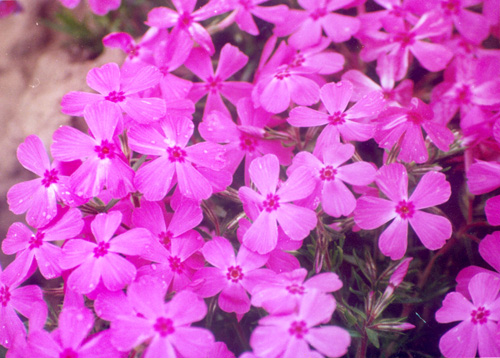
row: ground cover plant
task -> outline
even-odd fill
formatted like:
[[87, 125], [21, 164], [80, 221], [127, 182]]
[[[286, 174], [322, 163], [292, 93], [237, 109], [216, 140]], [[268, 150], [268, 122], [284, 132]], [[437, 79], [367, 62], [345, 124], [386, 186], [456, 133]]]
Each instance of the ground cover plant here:
[[[18, 146], [17, 159], [35, 178], [15, 185], [6, 193], [9, 210], [22, 217], [9, 228], [1, 250], [14, 260], [0, 272], [0, 342], [9, 357], [251, 358], [368, 357], [500, 357], [500, 125], [500, 2], [496, 0], [209, 0], [140, 1], [100, 0], [77, 1], [59, 0], [63, 6], [91, 11], [103, 26], [120, 27], [127, 14], [142, 23], [127, 32], [108, 32], [98, 43], [124, 52], [124, 63], [108, 63], [90, 70], [85, 80], [89, 91], [71, 91], [61, 98], [61, 111], [79, 121], [79, 129], [63, 125], [53, 133], [52, 143], [44, 143], [33, 133]], [[73, 21], [67, 9], [52, 26], [68, 31], [92, 31]], [[0, 16], [13, 16], [23, 9], [14, 1], [0, 1]]]

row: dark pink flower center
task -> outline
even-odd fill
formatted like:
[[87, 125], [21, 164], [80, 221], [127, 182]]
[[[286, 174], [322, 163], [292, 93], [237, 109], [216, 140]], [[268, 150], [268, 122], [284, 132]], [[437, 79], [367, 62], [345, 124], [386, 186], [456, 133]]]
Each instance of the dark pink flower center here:
[[399, 32], [401, 33], [397, 33], [394, 37], [394, 41], [400, 43], [400, 44], [402, 47], [406, 47], [414, 44], [415, 41], [414, 36], [416, 36], [412, 33], [406, 32]]
[[227, 279], [235, 283], [242, 279], [244, 276], [244, 275], [240, 266], [230, 266], [229, 268], [228, 266], [228, 271], [226, 274]]
[[166, 75], [169, 73], [169, 67], [167, 66], [163, 66], [159, 67], [160, 72], [165, 76]]
[[459, 89], [458, 89], [456, 97], [457, 101], [461, 103], [462, 104], [469, 104], [472, 96], [469, 86], [465, 85], [464, 85]]
[[308, 333], [308, 329], [305, 321], [293, 321], [289, 329], [289, 333], [297, 338], [301, 339], [305, 336], [304, 335]]
[[178, 20], [178, 23], [181, 28], [185, 28], [190, 27], [193, 21], [193, 18], [190, 13], [185, 12], [181, 14]]
[[441, 6], [443, 10], [444, 10], [446, 15], [451, 15], [456, 14], [459, 12], [460, 8], [460, 0], [445, 0], [441, 2]]
[[118, 91], [112, 91], [104, 98], [107, 100], [116, 103], [121, 102], [125, 100], [124, 92], [122, 91], [116, 92]]
[[252, 0], [239, 0], [239, 4], [246, 10], [249, 11], [255, 7]]
[[269, 193], [266, 198], [266, 200], [264, 200], [262, 204], [266, 211], [271, 212], [278, 209], [280, 207], [279, 202], [279, 196], [271, 193]]
[[0, 288], [0, 302], [3, 307], [7, 306], [7, 305], [10, 300], [11, 295], [7, 286], [3, 286], [1, 287]]
[[326, 8], [321, 8], [314, 10], [310, 15], [310, 16], [313, 20], [317, 20], [322, 17], [324, 17], [327, 13], [327, 12]]
[[286, 78], [290, 77], [290, 73], [289, 73], [288, 69], [284, 69], [282, 70], [281, 70], [274, 75], [275, 78], [279, 80], [282, 80]]
[[76, 352], [71, 348], [65, 348], [64, 351], [59, 354], [59, 358], [78, 358], [78, 353]]
[[392, 10], [389, 11], [389, 15], [390, 14], [397, 17], [404, 17], [405, 13], [405, 11], [399, 6], [393, 6]]
[[206, 83], [206, 90], [213, 94], [219, 93], [217, 92], [220, 91], [221, 87], [221, 82], [222, 82], [218, 77], [212, 78], [214, 77], [208, 77]]
[[414, 123], [416, 125], [421, 125], [425, 120], [421, 115], [415, 112], [408, 112], [407, 117], [407, 121]]
[[108, 253], [108, 250], [110, 246], [110, 244], [106, 242], [99, 242], [99, 243], [95, 249], [94, 247], [94, 256], [97, 258], [104, 256]]
[[175, 147], [171, 147], [167, 148], [167, 152], [169, 156], [169, 160], [172, 162], [178, 162], [182, 163], [185, 161], [186, 153], [183, 149], [178, 146], [173, 146]]
[[321, 180], [326, 181], [330, 181], [335, 179], [335, 175], [337, 174], [337, 170], [335, 169], [330, 165], [328, 165], [320, 170], [320, 176]]
[[301, 285], [295, 284], [295, 283], [291, 285], [286, 287], [286, 289], [290, 292], [288, 293], [294, 294], [301, 295], [305, 293], [305, 288]]
[[111, 158], [114, 158], [114, 155], [115, 145], [107, 140], [102, 140], [101, 144], [99, 146], [95, 146], [94, 151], [99, 155], [97, 156], [101, 159]]
[[477, 310], [473, 310], [471, 313], [472, 319], [472, 323], [475, 324], [484, 324], [487, 322], [487, 318], [490, 314], [490, 311], [481, 306]]
[[50, 170], [46, 170], [44, 174], [44, 178], [42, 180], [42, 185], [48, 188], [51, 184], [56, 183], [59, 181], [58, 175], [58, 171], [56, 169], [52, 169]]
[[[127, 49], [127, 51], [128, 57], [132, 59], [133, 58], [139, 56], [140, 45], [136, 45], [130, 44]], [[123, 95], [123, 92], [122, 93]]]
[[168, 260], [170, 265], [171, 270], [175, 273], [180, 274], [183, 272], [183, 265], [179, 257], [175, 256], [170, 256]]
[[175, 332], [175, 329], [173, 325], [173, 321], [171, 319], [163, 317], [159, 317], [153, 327], [160, 335], [161, 337], [165, 337]]
[[340, 125], [344, 123], [345, 123], [345, 113], [343, 113], [339, 111], [335, 112], [331, 115], [328, 118], [329, 123], [332, 125]]
[[249, 136], [245, 134], [242, 134], [240, 137], [240, 148], [249, 152], [253, 152], [254, 151], [257, 144], [257, 143], [256, 139]]
[[297, 53], [294, 59], [290, 65], [292, 67], [300, 67], [305, 62], [305, 58], [304, 57], [301, 53]]
[[415, 211], [414, 203], [403, 200], [397, 204], [395, 211], [399, 214], [401, 218], [405, 219], [410, 218], [414, 215]]
[[160, 243], [168, 250], [170, 250], [171, 246], [171, 240], [173, 236], [173, 234], [169, 231], [165, 232], [162, 232], [158, 235]]
[[44, 233], [42, 232], [38, 232], [35, 235], [31, 236], [30, 240], [29, 238], [29, 249], [31, 250], [35, 248], [39, 248], [43, 243]]

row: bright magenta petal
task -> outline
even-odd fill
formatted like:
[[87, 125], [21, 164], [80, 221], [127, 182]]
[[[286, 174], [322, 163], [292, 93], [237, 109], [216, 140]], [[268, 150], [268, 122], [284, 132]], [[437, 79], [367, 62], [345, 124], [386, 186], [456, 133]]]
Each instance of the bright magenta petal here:
[[436, 250], [442, 247], [451, 236], [452, 228], [450, 221], [444, 217], [417, 210], [411, 218], [409, 218], [410, 224], [425, 247], [431, 250]]
[[406, 252], [407, 247], [408, 233], [408, 221], [404, 220], [397, 216], [395, 219], [386, 229], [379, 237], [379, 247], [381, 251], [385, 256], [389, 256], [393, 260], [398, 260], [402, 258]]

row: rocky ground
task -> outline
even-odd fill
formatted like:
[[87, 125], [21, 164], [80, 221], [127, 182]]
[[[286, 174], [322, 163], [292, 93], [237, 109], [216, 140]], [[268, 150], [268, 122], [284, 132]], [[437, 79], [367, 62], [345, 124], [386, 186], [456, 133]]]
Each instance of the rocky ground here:
[[[20, 0], [23, 11], [5, 18], [0, 18], [0, 138], [3, 154], [0, 166], [0, 240], [4, 238], [9, 227], [14, 221], [23, 221], [24, 217], [15, 215], [10, 212], [6, 201], [6, 193], [13, 184], [34, 178], [32, 174], [23, 168], [17, 161], [16, 148], [29, 134], [37, 134], [49, 149], [53, 132], [61, 125], [72, 123], [72, 119], [60, 112], [60, 102], [63, 95], [72, 90], [89, 90], [85, 81], [86, 74], [92, 68], [108, 62], [122, 62], [122, 54], [116, 50], [106, 51], [95, 59], [87, 60], [85, 53], [68, 45], [71, 40], [68, 35], [56, 31], [47, 26], [47, 22], [55, 12], [60, 10], [60, 4], [55, 0]], [[3, 268], [9, 258], [0, 258]], [[83, 6], [79, 9], [83, 12], [87, 10]]]

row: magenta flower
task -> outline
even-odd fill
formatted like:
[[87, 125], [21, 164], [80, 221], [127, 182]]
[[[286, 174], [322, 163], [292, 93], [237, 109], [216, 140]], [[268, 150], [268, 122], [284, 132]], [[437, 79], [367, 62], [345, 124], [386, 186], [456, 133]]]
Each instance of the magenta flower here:
[[65, 126], [60, 127], [54, 134], [51, 149], [54, 158], [62, 161], [85, 160], [82, 165], [70, 176], [70, 187], [77, 195], [86, 198], [98, 196], [105, 186], [114, 198], [122, 198], [131, 192], [135, 191], [132, 182], [134, 172], [128, 163], [120, 148], [120, 144], [116, 134], [116, 130], [122, 115], [115, 106], [103, 101], [87, 107], [84, 112], [85, 119], [93, 137], [86, 135], [74, 128]]
[[210, 331], [199, 327], [190, 327], [191, 323], [199, 321], [205, 317], [207, 308], [203, 300], [190, 291], [183, 291], [176, 293], [172, 299], [165, 304], [164, 299], [166, 290], [159, 282], [151, 277], [145, 276], [130, 285], [127, 291], [127, 298], [136, 313], [130, 314], [125, 313], [117, 317], [111, 324], [111, 342], [119, 351], [127, 351], [147, 341], [149, 342], [143, 358], [171, 357], [176, 358], [197, 358], [207, 356], [214, 343], [214, 337]]
[[266, 6], [257, 6], [260, 4], [269, 1], [267, 0], [241, 0], [236, 2], [236, 7], [234, 11], [235, 21], [242, 30], [250, 34], [255, 36], [259, 35], [259, 30], [252, 17], [253, 15], [265, 21], [275, 24], [279, 24], [284, 22], [287, 14], [288, 14], [288, 8], [286, 5]]
[[219, 306], [224, 312], [234, 312], [240, 315], [249, 311], [250, 307], [250, 300], [246, 292], [251, 292], [254, 286], [263, 282], [269, 282], [274, 277], [273, 272], [267, 269], [258, 269], [266, 263], [268, 256], [256, 254], [241, 246], [235, 258], [233, 247], [229, 241], [222, 237], [215, 237], [205, 244], [202, 250], [203, 255], [206, 261], [215, 267], [204, 267], [195, 274], [193, 278], [193, 290], [202, 297], [210, 297], [215, 295], [220, 292], [218, 300]]
[[143, 67], [132, 76], [123, 76], [117, 63], [108, 63], [99, 68], [95, 68], [89, 71], [87, 78], [87, 85], [101, 94], [97, 94], [84, 92], [70, 92], [63, 97], [61, 104], [63, 113], [74, 116], [81, 116], [84, 112], [85, 107], [96, 102], [106, 101], [112, 104], [121, 112], [125, 112], [132, 118], [140, 123], [148, 123], [157, 120], [165, 115], [166, 109], [164, 100], [159, 98], [140, 98], [137, 94], [158, 84], [162, 75], [158, 68], [151, 66]]
[[62, 241], [73, 238], [80, 233], [84, 225], [81, 212], [76, 209], [71, 209], [59, 216], [47, 226], [34, 233], [22, 223], [16, 222], [9, 229], [6, 237], [2, 242], [2, 251], [8, 255], [17, 254], [16, 258], [6, 269], [3, 274], [7, 276], [12, 275], [17, 275], [20, 279], [24, 279], [29, 272], [35, 258], [41, 274], [47, 279], [52, 279], [61, 275], [61, 268], [59, 262], [62, 252], [60, 247], [49, 243], [51, 241]]
[[155, 125], [138, 125], [131, 128], [129, 133], [130, 145], [132, 149], [140, 153], [157, 157], [140, 167], [136, 174], [134, 182], [138, 190], [142, 192], [147, 200], [154, 201], [162, 200], [175, 183], [174, 179], [176, 177], [181, 194], [185, 197], [199, 201], [203, 199], [208, 199], [212, 194], [213, 190], [209, 180], [196, 168], [199, 166], [218, 171], [224, 168], [225, 162], [224, 157], [226, 149], [222, 146], [214, 143], [206, 142], [199, 143], [191, 146], [186, 146], [194, 131], [194, 125], [190, 119], [183, 117], [176, 118], [166, 117]]
[[320, 93], [321, 100], [329, 113], [322, 112], [306, 107], [297, 107], [292, 110], [288, 119], [288, 123], [297, 127], [306, 127], [327, 125], [323, 130], [317, 140], [317, 148], [329, 147], [331, 143], [340, 141], [340, 134], [345, 141], [366, 141], [372, 137], [375, 127], [371, 124], [365, 122], [366, 118], [371, 118], [375, 116], [385, 107], [385, 103], [382, 93], [375, 91], [369, 93], [363, 97], [354, 105], [346, 110], [353, 94], [353, 85], [347, 81], [341, 81], [337, 83], [329, 83], [323, 86]]
[[[475, 195], [484, 194], [492, 191], [500, 187], [500, 163], [492, 161], [490, 162], [478, 161], [471, 165], [467, 174], [468, 184], [470, 192]], [[500, 196], [497, 195], [486, 200], [485, 212], [488, 222], [492, 225], [500, 225]]]
[[[316, 156], [308, 152], [300, 152], [294, 157], [293, 164], [286, 170], [289, 175], [299, 168], [306, 167], [313, 173], [316, 184], [316, 188], [307, 201], [315, 209], [318, 203], [318, 198], [320, 198], [323, 210], [328, 214], [334, 217], [347, 216], [353, 212], [356, 206], [356, 198], [346, 186], [344, 182], [354, 185], [368, 185], [373, 181], [377, 170], [370, 163], [364, 162], [356, 162], [351, 164], [341, 165], [351, 158], [355, 150], [354, 146], [350, 144], [332, 143], [330, 146], [324, 149], [322, 155]], [[322, 162], [319, 158], [323, 158]]]
[[452, 230], [450, 221], [444, 217], [419, 210], [444, 203], [448, 200], [451, 194], [450, 184], [446, 180], [445, 175], [437, 172], [428, 172], [423, 176], [410, 197], [408, 199], [408, 178], [406, 168], [401, 164], [395, 163], [390, 165], [383, 166], [378, 172], [375, 180], [380, 190], [387, 196], [389, 200], [371, 196], [365, 196], [358, 199], [357, 206], [354, 212], [354, 220], [359, 227], [366, 230], [374, 229], [393, 219], [391, 223], [379, 237], [379, 247], [382, 253], [394, 260], [402, 259], [407, 249], [408, 223], [409, 223], [425, 247], [431, 250], [440, 249], [450, 237]]
[[58, 321], [58, 328], [50, 333], [44, 330], [39, 330], [31, 332], [28, 339], [30, 356], [34, 356], [48, 358], [69, 358], [84, 357], [107, 358], [118, 358], [122, 357], [121, 353], [116, 350], [113, 346], [109, 344], [109, 331], [102, 331], [95, 335], [86, 339], [94, 325], [94, 317], [91, 311], [83, 307], [64, 307], [61, 312]]
[[309, 357], [310, 351], [309, 345], [313, 346], [319, 352], [329, 357], [340, 357], [346, 353], [351, 340], [349, 333], [340, 327], [332, 326], [315, 327], [320, 324], [329, 321], [336, 306], [334, 298], [330, 295], [314, 290], [304, 295], [298, 312], [287, 315], [272, 315], [262, 318], [259, 322], [259, 326], [253, 331], [250, 342], [256, 356], [264, 358], [279, 357], [289, 358], [296, 357]]
[[80, 201], [70, 192], [69, 186], [68, 177], [60, 173], [55, 163], [51, 164], [44, 146], [40, 138], [35, 135], [31, 135], [18, 147], [17, 156], [20, 163], [27, 169], [38, 175], [40, 178], [25, 182], [19, 183], [10, 188], [7, 194], [7, 198], [10, 210], [16, 214], [21, 214], [27, 211], [26, 221], [32, 226], [38, 228], [42, 227], [49, 223], [56, 216], [57, 210], [57, 200], [61, 200], [67, 205], [73, 206]]
[[468, 288], [472, 303], [461, 294], [457, 292], [448, 293], [443, 302], [443, 306], [436, 312], [436, 320], [440, 323], [445, 323], [461, 321], [457, 326], [446, 333], [440, 338], [439, 347], [442, 354], [447, 358], [475, 357], [478, 350], [480, 357], [500, 357], [500, 349], [495, 340], [497, 328], [497, 323], [500, 319], [500, 300], [498, 296], [500, 289], [500, 278], [487, 273], [479, 273], [470, 280]]
[[342, 283], [337, 275], [332, 272], [321, 273], [313, 276], [306, 280], [307, 274], [307, 270], [300, 268], [290, 272], [281, 273], [271, 284], [259, 284], [254, 288], [251, 301], [252, 305], [258, 307], [262, 307], [271, 314], [288, 314], [300, 307], [300, 303], [304, 295], [315, 290], [324, 293], [328, 293], [336, 291], [342, 287]]
[[60, 264], [63, 269], [75, 268], [70, 274], [67, 280], [67, 285], [73, 290], [79, 293], [86, 294], [94, 290], [101, 280], [106, 288], [112, 291], [119, 290], [134, 280], [136, 273], [136, 267], [121, 255], [140, 256], [151, 241], [151, 235], [148, 230], [140, 228], [132, 229], [115, 237], [113, 235], [122, 222], [122, 214], [116, 210], [107, 214], [103, 213], [97, 215], [91, 224], [91, 229], [97, 243], [79, 239], [74, 239], [67, 242], [63, 248], [63, 254]]
[[258, 189], [258, 193], [248, 187], [240, 187], [239, 196], [244, 206], [245, 212], [254, 221], [252, 225], [243, 237], [243, 244], [253, 251], [263, 254], [270, 252], [276, 247], [278, 236], [278, 230], [277, 223], [279, 223], [285, 234], [293, 240], [303, 240], [316, 225], [317, 221], [315, 211], [289, 203], [289, 202], [307, 197], [312, 191], [315, 184], [308, 168], [298, 169], [291, 174], [287, 181], [278, 188], [279, 172], [279, 161], [275, 155], [269, 154], [262, 157], [254, 159], [250, 165], [249, 171], [252, 181]]
[[230, 44], [226, 44], [221, 50], [217, 69], [214, 74], [211, 60], [209, 54], [201, 48], [196, 48], [192, 50], [184, 65], [199, 78], [203, 80], [203, 83], [194, 83], [189, 94], [189, 98], [196, 102], [208, 93], [204, 114], [208, 114], [212, 111], [221, 111], [229, 116], [229, 112], [222, 100], [221, 94], [229, 100], [234, 106], [242, 98], [250, 96], [252, 88], [252, 84], [245, 82], [237, 82], [225, 81], [230, 77], [244, 67], [248, 61], [248, 57], [236, 47]]

